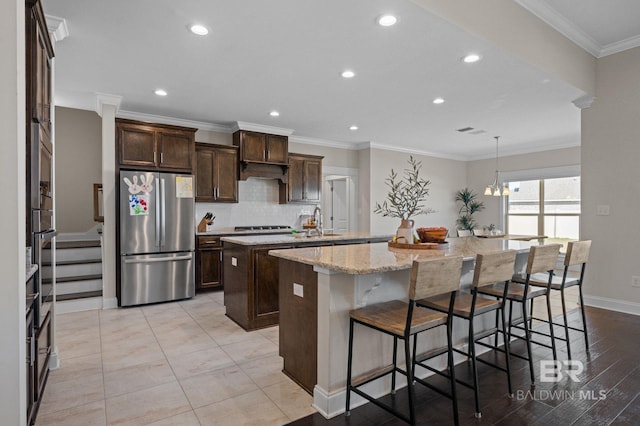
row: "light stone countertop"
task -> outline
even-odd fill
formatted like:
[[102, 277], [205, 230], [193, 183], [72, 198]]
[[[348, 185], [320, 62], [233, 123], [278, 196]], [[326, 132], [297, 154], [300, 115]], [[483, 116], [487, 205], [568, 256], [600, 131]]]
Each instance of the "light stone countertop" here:
[[250, 235], [254, 235], [258, 233], [263, 234], [287, 234], [292, 231], [287, 229], [255, 230], [237, 231], [233, 228], [219, 228], [210, 231], [202, 232], [196, 232], [196, 236], [233, 236]]
[[331, 235], [296, 238], [293, 234], [279, 235], [263, 235], [241, 236], [228, 236], [221, 238], [222, 241], [242, 245], [272, 245], [294, 243], [311, 243], [316, 242], [350, 240], [386, 239], [391, 239], [391, 235], [373, 235], [369, 233], [355, 232], [350, 233], [345, 233], [337, 235]]
[[401, 249], [389, 248], [387, 243], [382, 243], [340, 246], [328, 246], [278, 250], [273, 250], [268, 253], [273, 256], [343, 273], [357, 275], [377, 273], [411, 268], [413, 260], [437, 257], [462, 255], [465, 260], [473, 260], [478, 253], [501, 250], [513, 249], [521, 253], [527, 253], [531, 246], [542, 245], [536, 241], [519, 241], [495, 239], [482, 239], [471, 237], [447, 239], [449, 246], [444, 249]]

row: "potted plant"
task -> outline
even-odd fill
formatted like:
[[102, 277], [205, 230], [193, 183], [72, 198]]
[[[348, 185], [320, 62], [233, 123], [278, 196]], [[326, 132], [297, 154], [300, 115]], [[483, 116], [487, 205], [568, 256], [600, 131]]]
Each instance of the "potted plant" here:
[[484, 210], [484, 203], [477, 200], [478, 195], [472, 190], [467, 187], [456, 192], [455, 201], [462, 203], [462, 204], [459, 210], [459, 216], [456, 223], [461, 230], [473, 231], [477, 224], [473, 216], [477, 212]]
[[414, 222], [411, 218], [418, 215], [433, 213], [434, 210], [425, 206], [425, 202], [429, 193], [429, 189], [430, 181], [420, 177], [421, 162], [415, 160], [411, 155], [408, 161], [409, 167], [405, 169], [401, 178], [392, 168], [389, 176], [385, 181], [385, 185], [390, 189], [383, 203], [376, 202], [374, 212], [385, 217], [392, 217], [400, 219], [401, 223], [397, 233], [398, 238], [404, 237], [410, 245], [413, 243], [414, 230], [413, 232]]

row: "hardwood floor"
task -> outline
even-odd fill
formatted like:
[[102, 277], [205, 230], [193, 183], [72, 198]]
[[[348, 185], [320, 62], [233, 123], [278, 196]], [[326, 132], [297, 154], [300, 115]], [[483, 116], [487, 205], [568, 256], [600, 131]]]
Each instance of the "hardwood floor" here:
[[[474, 400], [472, 390], [458, 385], [460, 424], [465, 425], [543, 425], [547, 426], [564, 425], [640, 425], [640, 364], [637, 359], [640, 346], [640, 317], [596, 308], [586, 308], [590, 347], [589, 353], [585, 349], [582, 333], [572, 332], [571, 344], [573, 359], [582, 361], [584, 368], [577, 376], [580, 381], [573, 381], [566, 373], [559, 383], [540, 383], [539, 360], [551, 359], [550, 350], [533, 345], [536, 371], [536, 387], [531, 388], [527, 362], [512, 356], [512, 376], [515, 395], [513, 399], [507, 397], [506, 374], [479, 363], [482, 419], [474, 418]], [[327, 420], [317, 413], [290, 423], [296, 426], [325, 425], [382, 425], [386, 426], [406, 424], [385, 411], [370, 403], [352, 410], [349, 419], [343, 415]], [[453, 424], [450, 401], [418, 384], [416, 388], [418, 424]], [[397, 391], [395, 397], [385, 396], [383, 400], [406, 410], [406, 391]], [[456, 366], [456, 375], [461, 378], [469, 375], [470, 364], [466, 362]], [[567, 360], [566, 346], [561, 341], [558, 345], [558, 356], [560, 360]], [[578, 309], [569, 313], [569, 321], [577, 327], [580, 323]], [[514, 342], [512, 350], [525, 354], [525, 346], [520, 342]], [[500, 357], [492, 352], [482, 357]], [[433, 378], [433, 383], [439, 383], [440, 378]]]

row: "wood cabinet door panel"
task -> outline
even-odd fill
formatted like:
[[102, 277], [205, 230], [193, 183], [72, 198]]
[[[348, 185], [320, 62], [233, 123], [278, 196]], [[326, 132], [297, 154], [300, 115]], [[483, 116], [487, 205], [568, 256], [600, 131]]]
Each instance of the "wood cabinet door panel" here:
[[193, 138], [191, 134], [179, 133], [158, 132], [158, 140], [159, 150], [161, 153], [159, 161], [160, 168], [179, 169], [187, 171], [192, 171], [193, 146]]
[[195, 202], [210, 202], [215, 200], [214, 187], [214, 151], [207, 149], [202, 149], [198, 146], [196, 149], [196, 194]]
[[155, 133], [152, 129], [148, 129], [132, 126], [121, 126], [118, 132], [119, 144], [120, 164], [127, 166], [144, 166], [155, 167], [156, 147]]
[[256, 318], [261, 316], [278, 312], [279, 308], [278, 292], [279, 280], [279, 258], [267, 255], [270, 249], [258, 249], [254, 251], [254, 307], [255, 311], [254, 313]]
[[217, 189], [216, 197], [217, 201], [224, 202], [238, 202], [238, 167], [237, 150], [218, 149], [215, 153], [214, 172], [215, 177], [214, 181]]
[[221, 259], [222, 249], [214, 249], [212, 250], [199, 250], [198, 257], [198, 261], [197, 286], [199, 289], [221, 287], [222, 283], [222, 266]]
[[304, 182], [303, 178], [304, 166], [304, 160], [298, 158], [290, 157], [289, 162], [288, 191], [288, 201], [297, 202], [304, 200]]
[[243, 132], [244, 142], [242, 154], [242, 161], [253, 161], [264, 162], [266, 159], [267, 143], [265, 134], [245, 131], [247, 132]]
[[320, 161], [312, 160], [306, 160], [304, 163], [304, 184], [305, 192], [304, 197], [306, 201], [315, 202], [320, 202], [321, 186], [322, 174]]
[[274, 135], [267, 135], [267, 142], [266, 161], [274, 163], [288, 164], [288, 137], [284, 136]]

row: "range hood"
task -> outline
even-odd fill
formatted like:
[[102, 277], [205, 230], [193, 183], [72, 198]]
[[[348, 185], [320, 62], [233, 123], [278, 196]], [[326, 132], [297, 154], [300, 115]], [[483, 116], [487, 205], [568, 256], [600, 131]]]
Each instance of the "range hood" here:
[[289, 129], [284, 129], [267, 126], [263, 126], [240, 122], [236, 123], [233, 135], [233, 144], [239, 147], [239, 180], [246, 180], [250, 178], [278, 179], [285, 185], [288, 181], [288, 137], [293, 131]]

